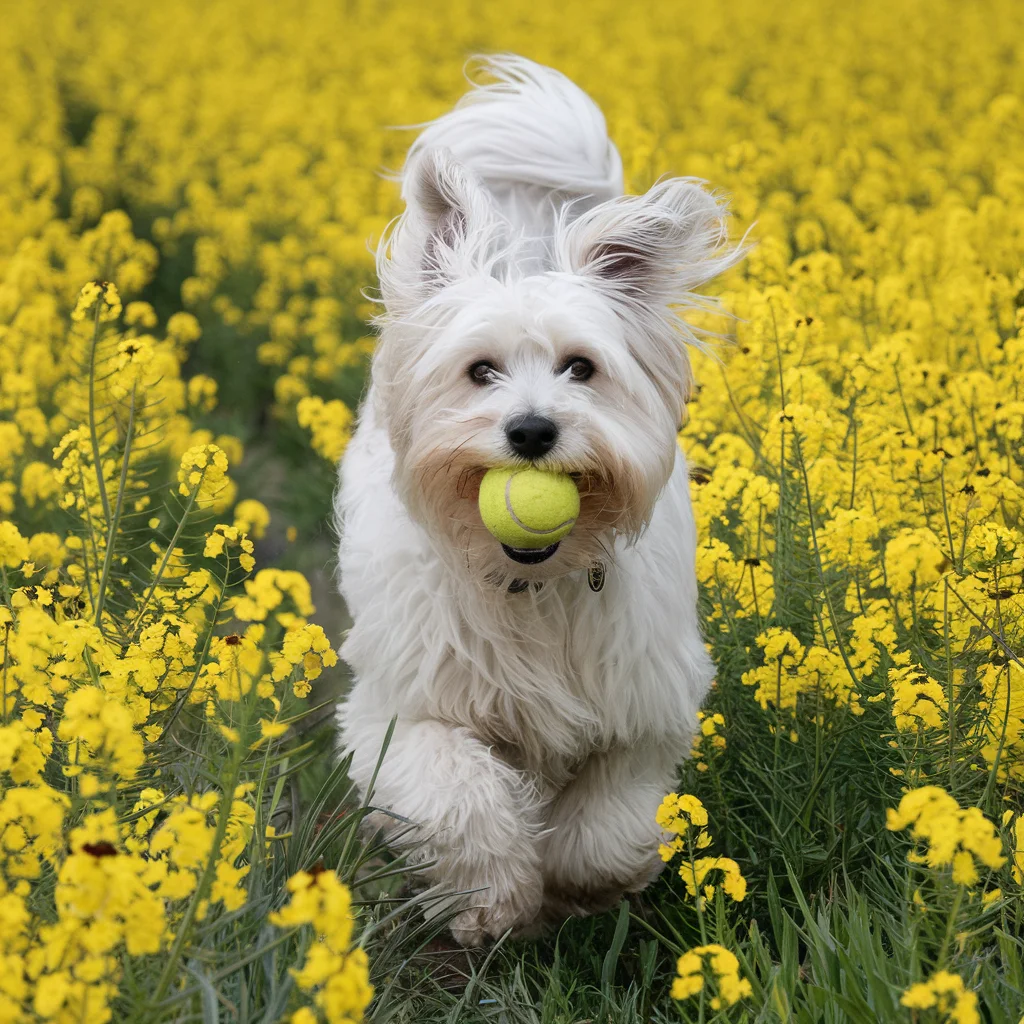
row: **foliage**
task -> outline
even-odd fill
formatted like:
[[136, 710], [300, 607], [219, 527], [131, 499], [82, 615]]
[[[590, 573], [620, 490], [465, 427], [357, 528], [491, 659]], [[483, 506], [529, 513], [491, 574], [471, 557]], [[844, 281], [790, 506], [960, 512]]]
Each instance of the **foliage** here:
[[[365, 953], [354, 947], [350, 893], [332, 868], [290, 878], [291, 904], [276, 914], [289, 861], [313, 853], [279, 833], [281, 796], [303, 748], [282, 744], [314, 679], [338, 659], [320, 627], [306, 620], [313, 610], [307, 581], [297, 573], [255, 569], [250, 528], [260, 529], [267, 511], [253, 501], [239, 503], [233, 523], [214, 522], [234, 504], [226, 452], [192, 427], [186, 414], [197, 378], [181, 381], [181, 326], [160, 339], [136, 325], [118, 331], [120, 318], [137, 325], [153, 319], [150, 306], [136, 301], [125, 311], [115, 284], [87, 282], [71, 314], [58, 383], [37, 412], [41, 447], [48, 429], [63, 432], [50, 465], [36, 461], [35, 490], [22, 483], [16, 498], [32, 508], [45, 489], [56, 531], [23, 535], [13, 521], [5, 521], [0, 569], [3, 682], [0, 734], [0, 901], [5, 919], [0, 1014], [3, 1020], [93, 1021], [171, 1017], [214, 992], [214, 981], [245, 986], [247, 999], [283, 1010], [296, 1004], [293, 1019], [343, 1021], [359, 1019], [371, 996]], [[261, 984], [244, 974], [257, 958], [277, 953]], [[321, 893], [332, 928], [321, 921], [326, 909], [304, 908], [312, 892]], [[307, 945], [303, 967], [290, 973], [289, 965]], [[188, 332], [197, 335], [194, 318], [178, 313]], [[238, 956], [256, 935], [255, 949]]]

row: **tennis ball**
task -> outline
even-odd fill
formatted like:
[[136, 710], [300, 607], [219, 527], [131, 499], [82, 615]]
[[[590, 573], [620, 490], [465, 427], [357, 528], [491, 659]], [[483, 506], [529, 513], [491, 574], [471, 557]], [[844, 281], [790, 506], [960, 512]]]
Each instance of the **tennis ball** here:
[[550, 546], [568, 534], [579, 515], [580, 501], [576, 485], [569, 475], [530, 468], [518, 469], [495, 467], [486, 472], [480, 485], [479, 508], [484, 525], [493, 536], [507, 546], [520, 549], [540, 549]]

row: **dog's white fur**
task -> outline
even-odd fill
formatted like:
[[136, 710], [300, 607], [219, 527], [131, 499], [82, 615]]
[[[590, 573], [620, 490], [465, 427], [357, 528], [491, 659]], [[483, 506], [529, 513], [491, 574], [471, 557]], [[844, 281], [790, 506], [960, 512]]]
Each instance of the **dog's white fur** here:
[[[475, 87], [450, 113], [427, 126], [410, 150], [401, 179], [406, 208], [377, 253], [384, 308], [370, 389], [343, 461], [336, 510], [340, 534], [341, 588], [355, 622], [341, 650], [357, 680], [339, 714], [356, 784], [368, 790], [391, 719], [397, 720], [371, 795], [381, 823], [395, 844], [414, 844], [412, 857], [439, 890], [464, 893], [452, 933], [468, 945], [568, 913], [590, 912], [648, 884], [661, 867], [655, 811], [688, 747], [698, 708], [714, 673], [698, 624], [694, 562], [695, 536], [686, 465], [675, 438], [691, 379], [685, 344], [694, 340], [677, 309], [702, 303], [691, 291], [737, 260], [739, 250], [725, 246], [725, 208], [695, 180], [666, 179], [642, 196], [623, 196], [622, 166], [598, 107], [563, 75], [514, 56], [488, 59], [491, 83]], [[518, 463], [504, 433], [511, 416], [539, 412], [559, 425], [558, 444], [536, 464], [576, 475], [583, 496], [579, 522], [550, 559], [532, 567], [513, 562], [483, 527], [476, 505], [476, 487], [485, 468]], [[581, 356], [595, 364], [593, 378], [582, 383], [561, 370], [569, 358]], [[467, 370], [482, 359], [498, 368], [491, 383], [474, 383]], [[607, 570], [604, 590], [591, 592], [587, 570], [598, 562]]]

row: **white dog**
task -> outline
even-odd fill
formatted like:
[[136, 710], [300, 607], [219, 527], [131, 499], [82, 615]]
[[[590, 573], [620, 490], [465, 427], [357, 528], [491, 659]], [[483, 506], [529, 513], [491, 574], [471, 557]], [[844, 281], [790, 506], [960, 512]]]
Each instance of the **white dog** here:
[[[677, 430], [692, 380], [684, 343], [694, 340], [677, 309], [702, 302], [691, 292], [740, 258], [726, 243], [725, 208], [695, 180], [663, 180], [642, 196], [624, 196], [621, 161], [594, 103], [561, 74], [513, 56], [488, 59], [491, 83], [471, 90], [452, 111], [426, 127], [409, 152], [401, 179], [406, 208], [377, 253], [384, 308], [370, 389], [342, 465], [336, 510], [340, 534], [341, 589], [355, 622], [340, 651], [357, 679], [339, 715], [356, 783], [367, 792], [392, 718], [397, 721], [372, 791], [378, 821], [440, 891], [463, 893], [451, 931], [469, 945], [560, 916], [592, 912], [646, 886], [660, 869], [656, 807], [673, 785], [713, 672], [698, 623], [694, 523]], [[486, 532], [477, 507], [478, 482], [489, 466], [530, 464], [571, 473], [581, 487], [581, 515], [569, 536], [541, 552], [507, 549]]]

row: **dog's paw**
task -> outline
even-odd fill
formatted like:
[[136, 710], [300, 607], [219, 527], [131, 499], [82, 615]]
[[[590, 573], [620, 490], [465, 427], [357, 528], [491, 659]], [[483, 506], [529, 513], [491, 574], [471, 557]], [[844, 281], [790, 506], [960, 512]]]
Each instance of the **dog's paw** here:
[[604, 912], [613, 908], [626, 896], [639, 893], [655, 880], [665, 866], [659, 855], [655, 855], [637, 864], [633, 872], [620, 878], [602, 877], [597, 873], [585, 879], [575, 879], [563, 877], [547, 877], [545, 881], [544, 901], [541, 915], [546, 924], [551, 924], [573, 916], [586, 916]]
[[538, 916], [542, 903], [542, 891], [539, 883], [535, 888], [513, 892], [493, 900], [489, 899], [489, 890], [484, 890], [473, 897], [479, 904], [459, 913], [450, 924], [451, 932], [456, 941], [467, 947], [477, 947], [499, 938], [511, 928], [515, 933], [530, 926]]

